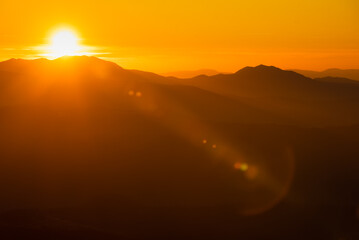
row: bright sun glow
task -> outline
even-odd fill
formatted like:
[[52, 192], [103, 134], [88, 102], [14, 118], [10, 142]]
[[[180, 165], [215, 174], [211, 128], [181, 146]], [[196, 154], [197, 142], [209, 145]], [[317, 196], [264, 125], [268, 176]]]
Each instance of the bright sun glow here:
[[80, 44], [79, 43], [79, 39], [76, 34], [72, 31], [68, 29], [63, 29], [56, 31], [52, 36], [50, 41], [49, 50], [48, 48], [49, 53], [48, 55], [55, 58], [65, 56], [69, 56], [80, 55], [81, 53], [82, 48]]

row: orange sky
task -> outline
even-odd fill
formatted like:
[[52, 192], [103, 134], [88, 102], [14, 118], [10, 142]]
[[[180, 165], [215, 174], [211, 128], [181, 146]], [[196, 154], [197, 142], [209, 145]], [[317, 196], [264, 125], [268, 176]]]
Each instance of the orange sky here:
[[286, 68], [295, 68], [320, 70], [333, 67], [344, 68], [359, 68], [359, 0], [253, 0], [249, 1], [233, 0], [183, 0], [179, 1], [157, 0], [140, 0], [132, 1], [110, 0], [72, 0], [52, 1], [36, 0], [28, 1], [0, 0], [0, 60], [11, 58], [35, 58], [40, 56], [37, 46], [47, 44], [49, 35], [57, 27], [65, 25], [75, 30], [82, 39], [82, 44], [94, 47], [92, 52], [97, 56], [116, 62], [126, 68], [133, 68], [161, 73], [169, 71], [208, 68], [231, 72], [248, 65], [266, 64]]

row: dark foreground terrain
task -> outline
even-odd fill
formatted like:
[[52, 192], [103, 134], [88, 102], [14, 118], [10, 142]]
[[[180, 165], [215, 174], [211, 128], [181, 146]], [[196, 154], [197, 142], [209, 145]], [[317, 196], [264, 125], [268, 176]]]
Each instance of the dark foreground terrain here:
[[359, 83], [347, 79], [330, 78], [312, 79], [293, 72], [265, 66], [247, 67], [235, 73], [180, 79], [138, 71], [126, 70], [112, 63], [89, 57], [66, 57], [52, 61], [41, 59], [29, 61], [13, 59], [0, 64], [0, 239], [84, 239], [88, 240], [129, 239], [359, 239]]

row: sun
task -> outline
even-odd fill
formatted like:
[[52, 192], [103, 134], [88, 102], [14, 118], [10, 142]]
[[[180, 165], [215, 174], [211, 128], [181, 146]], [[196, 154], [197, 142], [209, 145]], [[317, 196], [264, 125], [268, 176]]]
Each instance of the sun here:
[[75, 32], [69, 29], [60, 29], [56, 31], [55, 31], [51, 37], [50, 39], [50, 43], [48, 49], [48, 55], [52, 57], [56, 58], [64, 56], [70, 56], [81, 55], [82, 46], [79, 43], [80, 39], [79, 38]]

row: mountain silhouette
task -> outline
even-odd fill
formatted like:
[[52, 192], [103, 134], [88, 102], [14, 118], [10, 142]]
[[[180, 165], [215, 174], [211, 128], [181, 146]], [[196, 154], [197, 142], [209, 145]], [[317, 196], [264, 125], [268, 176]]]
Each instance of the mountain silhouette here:
[[305, 70], [301, 70], [297, 69], [292, 71], [294, 71], [311, 78], [316, 78], [333, 77], [350, 79], [354, 80], [359, 81], [359, 69], [340, 69], [332, 68], [334, 69], [329, 69], [322, 71], [313, 71]]
[[190, 78], [195, 77], [201, 75], [213, 76], [214, 75], [220, 74], [221, 73], [215, 70], [209, 69], [199, 69], [201, 70], [187, 71], [182, 71], [170, 72], [162, 74], [162, 75], [171, 77], [184, 78]]
[[349, 80], [342, 81], [326, 79], [312, 79], [291, 71], [284, 71], [278, 68], [261, 65], [256, 67], [246, 67], [233, 74], [221, 74], [209, 77], [207, 76], [199, 76], [194, 78], [181, 81], [182, 84], [186, 84], [208, 90], [229, 97], [237, 99], [244, 103], [256, 108], [261, 109], [300, 123], [315, 124], [319, 126], [330, 124], [335, 125], [350, 124], [356, 124], [358, 117], [355, 110], [358, 106], [358, 85]]
[[182, 79], [122, 68], [116, 64], [93, 57], [62, 57], [55, 60], [28, 60], [14, 59], [0, 63], [0, 187], [2, 194], [0, 202], [0, 237], [7, 239], [21, 239], [25, 237], [37, 239], [228, 239], [311, 239], [348, 237], [354, 239], [358, 236], [356, 211], [359, 202], [358, 179], [359, 87], [351, 81], [321, 80], [309, 78], [294, 72], [268, 66], [246, 67], [233, 74], [222, 74]]
[[[260, 65], [256, 67], [247, 67], [240, 70], [233, 74], [220, 74], [212, 77], [204, 76], [199, 76], [187, 81], [192, 85], [197, 85], [203, 88], [212, 90], [216, 92], [221, 92], [228, 95], [251, 97], [297, 97], [306, 98], [312, 91], [315, 95], [330, 94], [331, 88], [334, 84], [327, 84], [310, 79], [292, 71], [285, 71], [272, 66]], [[336, 87], [348, 87], [348, 85], [342, 84], [337, 84]], [[313, 97], [310, 94], [309, 97]]]

